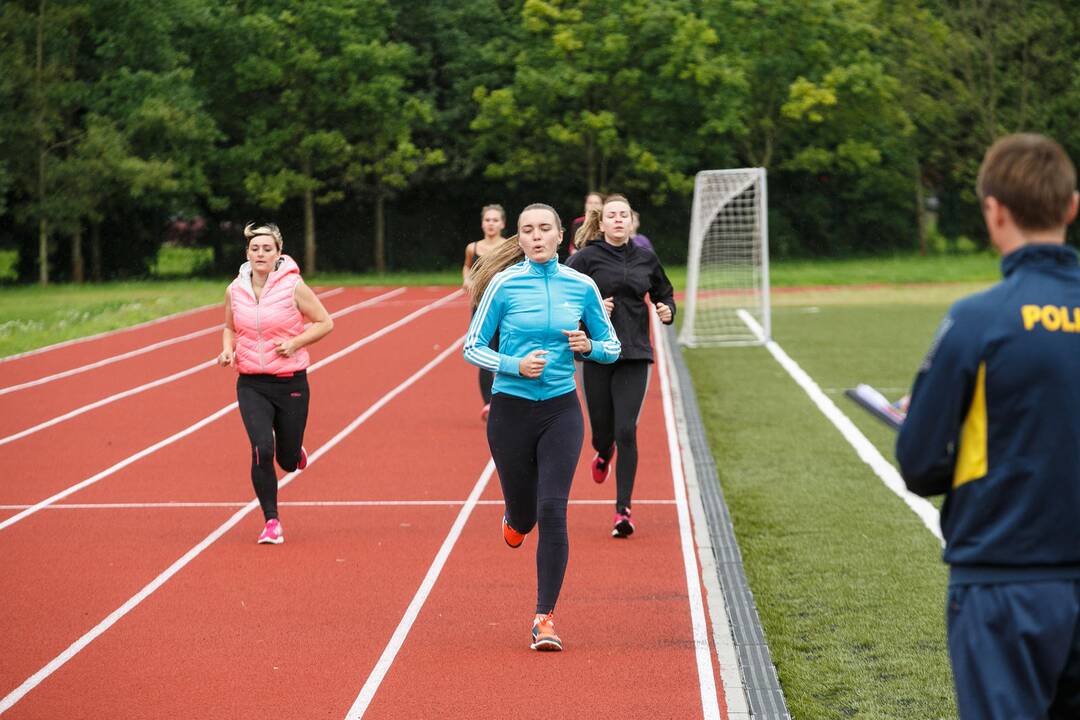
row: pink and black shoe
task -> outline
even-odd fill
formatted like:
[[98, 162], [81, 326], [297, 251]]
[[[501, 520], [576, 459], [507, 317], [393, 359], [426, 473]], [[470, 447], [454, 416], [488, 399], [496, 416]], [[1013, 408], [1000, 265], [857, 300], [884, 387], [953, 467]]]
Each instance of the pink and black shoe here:
[[276, 545], [284, 543], [283, 529], [278, 519], [272, 518], [266, 522], [263, 530], [258, 539], [258, 544], [274, 544]]
[[308, 461], [308, 456], [305, 448], [302, 445], [300, 453], [300, 457], [298, 461], [296, 466], [298, 470], [303, 470], [307, 467]]
[[632, 521], [630, 508], [626, 508], [616, 513], [614, 519], [614, 523], [611, 537], [622, 538], [628, 537], [633, 534], [635, 527]]
[[610, 457], [605, 460], [597, 453], [594, 457], [591, 467], [592, 477], [595, 483], [603, 483], [609, 477], [611, 463], [614, 458], [614, 449], [612, 449]]

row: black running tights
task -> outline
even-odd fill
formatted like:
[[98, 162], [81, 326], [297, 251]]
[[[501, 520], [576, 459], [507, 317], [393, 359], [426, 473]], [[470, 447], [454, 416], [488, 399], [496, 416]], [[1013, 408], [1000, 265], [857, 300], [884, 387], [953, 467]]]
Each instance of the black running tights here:
[[305, 371], [301, 371], [290, 377], [278, 377], [271, 375], [240, 375], [237, 382], [237, 395], [240, 413], [251, 444], [252, 454], [251, 479], [265, 519], [278, 518], [277, 500], [278, 482], [273, 465], [276, 453], [277, 463], [288, 472], [295, 470], [301, 456], [301, 447], [307, 419], [309, 402], [309, 389]]
[[583, 443], [584, 423], [576, 391], [546, 400], [534, 401], [498, 393], [493, 396], [487, 426], [488, 441], [504, 494], [506, 518], [511, 528], [526, 534], [539, 525], [536, 556], [537, 570], [537, 599], [536, 612], [545, 614], [553, 611], [561, 589], [568, 559], [567, 504], [573, 476]]
[[650, 368], [649, 360], [624, 360], [609, 364], [583, 362], [583, 385], [591, 430], [593, 447], [604, 460], [611, 460], [613, 445], [617, 452], [615, 472], [617, 486], [616, 509], [620, 512], [630, 508], [638, 461], [636, 437], [638, 419], [647, 387]]

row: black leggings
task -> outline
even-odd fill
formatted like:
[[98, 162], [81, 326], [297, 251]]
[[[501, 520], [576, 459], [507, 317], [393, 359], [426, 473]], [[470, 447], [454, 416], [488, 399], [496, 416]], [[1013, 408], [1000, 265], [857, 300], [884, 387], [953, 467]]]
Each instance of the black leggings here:
[[278, 517], [277, 504], [278, 481], [273, 465], [275, 454], [279, 465], [288, 472], [295, 470], [301, 456], [301, 447], [307, 419], [309, 403], [309, 389], [305, 371], [301, 371], [290, 377], [279, 377], [271, 375], [240, 375], [237, 382], [237, 395], [240, 412], [251, 443], [252, 453], [251, 479], [266, 520]]
[[481, 368], [479, 370], [479, 386], [484, 404], [490, 404], [492, 397], [492, 387], [494, 379], [494, 372]]
[[561, 589], [568, 559], [567, 504], [572, 480], [583, 442], [584, 424], [576, 391], [546, 400], [533, 401], [500, 393], [494, 395], [487, 424], [488, 441], [499, 476], [504, 497], [506, 518], [511, 528], [525, 534], [539, 524], [536, 558], [538, 586], [536, 612], [545, 614], [553, 611]]
[[[494, 373], [481, 367], [479, 370], [479, 386], [483, 401], [485, 404], [490, 404], [492, 399], [492, 387], [494, 379]], [[496, 330], [488, 346], [494, 350], [498, 351], [499, 343], [499, 334]], [[473, 308], [473, 314], [474, 316], [477, 308]]]
[[624, 360], [609, 364], [583, 362], [583, 383], [591, 430], [593, 447], [604, 460], [611, 460], [613, 446], [617, 449], [616, 472], [617, 491], [616, 508], [619, 513], [630, 508], [638, 460], [636, 437], [637, 424], [648, 383], [650, 364], [649, 360]]

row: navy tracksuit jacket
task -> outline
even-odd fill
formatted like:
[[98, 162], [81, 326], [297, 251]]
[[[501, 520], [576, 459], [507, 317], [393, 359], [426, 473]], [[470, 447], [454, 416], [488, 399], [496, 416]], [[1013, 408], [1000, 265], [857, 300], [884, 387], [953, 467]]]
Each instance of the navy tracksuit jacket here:
[[1003, 281], [986, 291], [956, 302], [944, 319], [916, 379], [907, 416], [898, 436], [896, 454], [906, 486], [919, 495], [947, 494], [942, 513], [942, 530], [947, 543], [943, 558], [951, 567], [951, 582], [962, 583], [1080, 578], [1080, 269], [1074, 249], [1055, 245], [1025, 245], [1002, 259]]
[[1003, 281], [986, 291], [955, 303], [944, 319], [915, 381], [909, 411], [898, 437], [896, 454], [907, 487], [920, 495], [946, 494], [941, 520], [950, 579], [947, 608], [948, 643], [960, 716], [963, 720], [1071, 720], [1080, 717], [1080, 268], [1074, 249], [1056, 245], [1028, 245], [1002, 259]]

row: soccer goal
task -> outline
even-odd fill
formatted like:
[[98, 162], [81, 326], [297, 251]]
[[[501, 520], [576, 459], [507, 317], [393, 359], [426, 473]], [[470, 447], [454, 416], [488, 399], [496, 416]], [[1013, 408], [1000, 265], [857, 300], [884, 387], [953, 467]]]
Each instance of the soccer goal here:
[[763, 168], [704, 170], [696, 175], [692, 211], [684, 319], [679, 336], [679, 342], [690, 347], [701, 346], [759, 344], [769, 340], [770, 332], [766, 173]]

